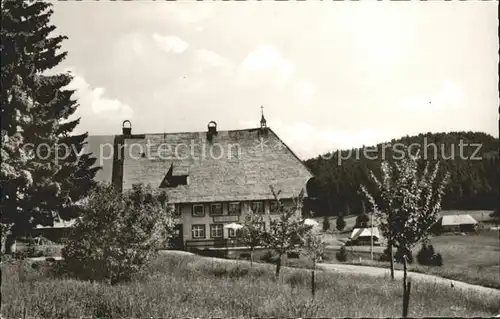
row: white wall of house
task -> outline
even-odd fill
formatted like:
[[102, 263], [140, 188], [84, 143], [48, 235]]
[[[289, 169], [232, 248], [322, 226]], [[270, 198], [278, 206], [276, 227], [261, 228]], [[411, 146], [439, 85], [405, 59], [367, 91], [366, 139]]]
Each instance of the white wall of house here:
[[[249, 213], [252, 202], [239, 202], [241, 206], [240, 215], [235, 215], [229, 214], [229, 204], [234, 202], [225, 202], [221, 203], [186, 204], [178, 204], [179, 206], [183, 228], [183, 242], [194, 240], [212, 240], [216, 238], [211, 237], [210, 230], [212, 224], [219, 224], [223, 225], [235, 222], [238, 223], [243, 223], [245, 215]], [[270, 229], [270, 220], [277, 218], [279, 216], [275, 214], [270, 214], [270, 201], [252, 201], [255, 202], [262, 202], [264, 206], [266, 229]], [[193, 225], [204, 225], [205, 229], [205, 234], [204, 238], [193, 238], [192, 233]], [[222, 215], [210, 215], [211, 204], [222, 204]], [[201, 217], [193, 216], [193, 205], [203, 205], [204, 209], [204, 215]], [[286, 208], [293, 206], [293, 199], [284, 199], [282, 201]], [[224, 239], [229, 238], [229, 229], [224, 229], [222, 225]]]

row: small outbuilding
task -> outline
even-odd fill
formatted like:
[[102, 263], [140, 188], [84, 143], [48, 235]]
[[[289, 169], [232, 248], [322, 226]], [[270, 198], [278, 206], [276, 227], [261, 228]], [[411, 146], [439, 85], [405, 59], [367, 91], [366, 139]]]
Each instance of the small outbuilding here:
[[351, 245], [370, 245], [371, 240], [370, 239], [372, 235], [373, 237], [373, 244], [376, 245], [380, 245], [380, 240], [381, 238], [378, 227], [373, 227], [373, 236], [372, 234], [372, 230], [371, 226], [366, 228], [354, 228], [349, 239], [348, 243]]
[[437, 222], [435, 228], [440, 232], [475, 232], [478, 226], [478, 221], [468, 214], [461, 214], [459, 215], [446, 215], [439, 218]]

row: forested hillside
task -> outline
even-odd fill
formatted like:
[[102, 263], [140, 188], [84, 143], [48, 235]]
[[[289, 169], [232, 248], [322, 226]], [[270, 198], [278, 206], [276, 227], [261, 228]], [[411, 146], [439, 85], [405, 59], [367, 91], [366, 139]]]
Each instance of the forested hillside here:
[[378, 177], [380, 173], [380, 162], [385, 159], [392, 162], [402, 156], [403, 145], [409, 146], [412, 154], [419, 150], [421, 155], [430, 162], [441, 161], [440, 174], [449, 171], [451, 178], [443, 202], [443, 209], [494, 209], [498, 206], [499, 188], [499, 156], [500, 140], [487, 134], [474, 132], [453, 132], [449, 133], [429, 133], [416, 136], [408, 136], [375, 146], [349, 150], [331, 152], [306, 161], [306, 165], [310, 168], [316, 177], [319, 198], [312, 208], [317, 215], [330, 215], [357, 213], [365, 210], [366, 204], [359, 193], [360, 184], [366, 185], [369, 189], [373, 189], [373, 183], [368, 176], [371, 169]]

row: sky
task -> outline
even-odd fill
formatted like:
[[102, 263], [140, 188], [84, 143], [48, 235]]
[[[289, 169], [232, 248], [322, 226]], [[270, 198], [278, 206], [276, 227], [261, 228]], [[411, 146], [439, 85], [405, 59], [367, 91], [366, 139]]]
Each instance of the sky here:
[[75, 116], [82, 118], [77, 132], [87, 131], [92, 135], [120, 134], [122, 120], [131, 120], [134, 133], [205, 131], [210, 120], [216, 121], [219, 130], [226, 130], [258, 127], [262, 105], [268, 125], [302, 158], [307, 159], [332, 150], [386, 142], [402, 136], [428, 132], [479, 131], [498, 136], [498, 15], [496, 2], [368, 2], [198, 2], [192, 1], [162, 2], [140, 1], [129, 2], [76, 1], [54, 2], [52, 22], [57, 28], [56, 33], [68, 36], [61, 49], [68, 51], [68, 57], [54, 72], [70, 70], [75, 77], [69, 88], [75, 89], [80, 106]]

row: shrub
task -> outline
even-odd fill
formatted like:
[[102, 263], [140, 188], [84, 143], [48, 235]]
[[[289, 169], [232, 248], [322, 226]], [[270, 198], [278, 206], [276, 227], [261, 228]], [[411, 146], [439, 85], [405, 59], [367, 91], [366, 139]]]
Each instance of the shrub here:
[[442, 257], [440, 253], [438, 253], [438, 255], [437, 253], [433, 259], [434, 259], [434, 265], [437, 266], [443, 266], [443, 262]]
[[338, 261], [343, 262], [347, 261], [347, 252], [344, 246], [343, 245], [337, 253], [336, 252], [336, 257]]
[[172, 223], [170, 214], [166, 209], [166, 197], [164, 193], [158, 194], [154, 193], [150, 187], [135, 186], [131, 192], [122, 195], [109, 185], [101, 185], [91, 193], [82, 215], [69, 237], [66, 245], [63, 249], [62, 254], [69, 274], [84, 280], [104, 280], [113, 284], [128, 279], [151, 259], [159, 249], [165, 248], [167, 240], [172, 233]]
[[407, 258], [407, 263], [409, 264], [413, 263], [413, 257], [411, 249], [397, 248], [396, 252], [394, 255], [395, 261], [399, 263], [404, 263], [403, 258], [406, 254]]
[[324, 216], [323, 221], [323, 231], [326, 232], [330, 229], [330, 224], [328, 216]]
[[[410, 250], [405, 250], [401, 248], [398, 248], [394, 254], [394, 256], [395, 262], [402, 263], [403, 263], [403, 257], [406, 253], [407, 259], [407, 263], [409, 264], [413, 263], [413, 258], [412, 251]], [[379, 257], [379, 261], [386, 262], [390, 262], [390, 252], [388, 246]]]
[[418, 263], [422, 265], [437, 266], [442, 266], [442, 258], [440, 254], [436, 254], [432, 245], [429, 245], [423, 244], [417, 255], [417, 259]]
[[364, 213], [363, 213], [359, 215], [358, 215], [356, 219], [354, 228], [362, 228], [367, 227], [369, 222], [370, 222], [370, 217], [368, 214]]
[[341, 231], [345, 228], [346, 224], [345, 220], [344, 219], [343, 215], [341, 215], [337, 218], [336, 222], [336, 226], [337, 230]]
[[287, 253], [287, 258], [293, 259], [297, 259], [300, 258], [300, 254], [301, 253], [292, 251]]
[[380, 256], [379, 259], [379, 261], [386, 262], [390, 262], [390, 257], [389, 248], [387, 247]]
[[276, 254], [271, 251], [267, 251], [260, 259], [262, 261], [269, 263], [275, 263], [277, 261], [277, 257]]

